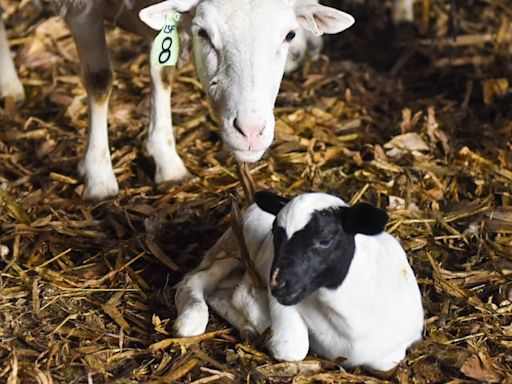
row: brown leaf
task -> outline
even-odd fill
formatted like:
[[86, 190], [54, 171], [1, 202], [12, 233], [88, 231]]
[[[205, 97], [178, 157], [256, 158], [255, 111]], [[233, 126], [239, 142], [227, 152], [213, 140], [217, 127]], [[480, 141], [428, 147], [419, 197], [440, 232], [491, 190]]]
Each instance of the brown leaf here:
[[503, 379], [502, 375], [498, 372], [490, 365], [486, 366], [481, 361], [478, 356], [472, 354], [465, 362], [461, 368], [461, 372], [467, 376], [474, 379], [489, 383], [500, 383]]

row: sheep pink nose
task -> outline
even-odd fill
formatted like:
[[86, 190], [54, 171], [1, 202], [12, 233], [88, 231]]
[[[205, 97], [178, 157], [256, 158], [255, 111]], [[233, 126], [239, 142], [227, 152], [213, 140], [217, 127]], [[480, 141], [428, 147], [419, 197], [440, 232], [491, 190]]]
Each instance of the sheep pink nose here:
[[254, 117], [250, 119], [245, 119], [238, 117], [234, 119], [233, 125], [236, 130], [243, 136], [247, 139], [249, 145], [253, 144], [258, 141], [263, 132], [265, 128], [265, 121], [258, 117]]

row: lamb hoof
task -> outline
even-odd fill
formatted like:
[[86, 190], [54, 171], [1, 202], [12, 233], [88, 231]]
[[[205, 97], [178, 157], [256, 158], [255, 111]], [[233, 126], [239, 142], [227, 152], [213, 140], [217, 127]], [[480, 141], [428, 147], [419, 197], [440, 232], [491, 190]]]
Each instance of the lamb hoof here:
[[206, 305], [202, 303], [197, 303], [190, 306], [182, 313], [178, 317], [174, 324], [174, 328], [175, 334], [179, 337], [187, 337], [196, 336], [202, 334], [206, 331], [206, 327], [208, 322], [208, 309]]

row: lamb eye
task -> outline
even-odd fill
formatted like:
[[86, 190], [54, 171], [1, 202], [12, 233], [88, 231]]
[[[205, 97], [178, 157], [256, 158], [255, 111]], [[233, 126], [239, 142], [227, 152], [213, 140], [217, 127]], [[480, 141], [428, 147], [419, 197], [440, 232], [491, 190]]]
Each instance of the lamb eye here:
[[296, 34], [294, 31], [289, 31], [285, 38], [286, 43], [287, 42], [290, 42], [295, 38]]
[[329, 240], [321, 240], [316, 243], [316, 245], [320, 248], [327, 248], [331, 247], [334, 241], [333, 239]]

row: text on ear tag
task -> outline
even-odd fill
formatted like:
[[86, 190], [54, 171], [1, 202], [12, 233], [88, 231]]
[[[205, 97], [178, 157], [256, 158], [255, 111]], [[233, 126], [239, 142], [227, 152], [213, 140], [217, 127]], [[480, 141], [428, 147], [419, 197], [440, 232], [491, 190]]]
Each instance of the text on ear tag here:
[[180, 44], [177, 24], [181, 19], [181, 15], [175, 11], [166, 15], [166, 21], [163, 28], [153, 41], [151, 52], [151, 64], [154, 66], [176, 66], [179, 56], [179, 50]]

